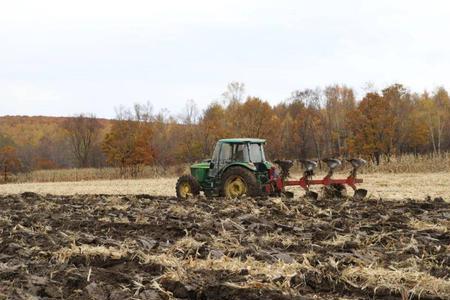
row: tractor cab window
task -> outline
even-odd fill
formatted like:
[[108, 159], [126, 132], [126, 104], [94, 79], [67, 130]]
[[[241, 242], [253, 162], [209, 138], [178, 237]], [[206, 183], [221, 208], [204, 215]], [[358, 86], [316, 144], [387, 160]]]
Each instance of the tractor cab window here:
[[217, 162], [219, 158], [220, 148], [220, 143], [217, 143], [215, 146], [212, 157], [211, 161], [213, 162]]
[[221, 148], [219, 160], [222, 162], [225, 161], [230, 161], [232, 158], [233, 151], [233, 147], [232, 144], [223, 143]]
[[249, 155], [248, 144], [231, 144], [223, 143], [222, 146], [220, 153], [220, 159], [219, 159], [221, 162], [232, 161], [248, 162], [249, 161]]
[[213, 160], [219, 155], [219, 161], [222, 162], [230, 161], [249, 162], [259, 163], [265, 161], [264, 153], [263, 152], [262, 145], [260, 144], [242, 143], [244, 144], [232, 143], [234, 144], [223, 143], [220, 151], [220, 155], [216, 153], [217, 149], [214, 149]]
[[234, 145], [233, 146], [233, 160], [235, 161], [248, 162], [249, 160], [248, 155], [248, 151], [247, 144], [236, 144]]
[[257, 163], [264, 162], [265, 160], [263, 148], [263, 145], [261, 144], [249, 144], [250, 160], [252, 162]]

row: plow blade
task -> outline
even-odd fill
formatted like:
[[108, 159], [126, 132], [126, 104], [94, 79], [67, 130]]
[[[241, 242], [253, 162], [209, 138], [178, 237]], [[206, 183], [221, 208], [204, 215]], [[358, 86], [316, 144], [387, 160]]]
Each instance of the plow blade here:
[[283, 190], [282, 195], [287, 198], [292, 198], [294, 197], [294, 193], [290, 191], [284, 191]]
[[308, 198], [312, 199], [313, 200], [317, 200], [318, 198], [318, 193], [311, 191], [307, 191], [305, 196]]
[[361, 200], [365, 198], [368, 192], [366, 189], [356, 189], [353, 198], [357, 200]]

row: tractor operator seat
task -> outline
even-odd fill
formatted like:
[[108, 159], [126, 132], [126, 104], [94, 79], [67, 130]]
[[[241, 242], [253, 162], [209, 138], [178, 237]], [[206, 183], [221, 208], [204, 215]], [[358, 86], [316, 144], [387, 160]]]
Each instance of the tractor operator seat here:
[[237, 161], [244, 161], [244, 150], [242, 149], [238, 149], [235, 154], [234, 156], [234, 160]]

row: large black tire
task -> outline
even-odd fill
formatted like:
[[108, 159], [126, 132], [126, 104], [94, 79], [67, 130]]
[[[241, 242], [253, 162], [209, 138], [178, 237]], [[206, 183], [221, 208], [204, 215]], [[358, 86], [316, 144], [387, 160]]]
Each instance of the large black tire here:
[[[245, 195], [252, 197], [260, 196], [262, 192], [261, 186], [258, 182], [256, 177], [254, 173], [244, 167], [234, 166], [227, 169], [223, 174], [221, 179], [220, 190], [220, 195], [229, 198], [236, 198]], [[239, 195], [236, 195], [240, 192], [232, 193], [230, 195], [230, 184], [233, 184], [237, 180], [245, 184], [245, 192]]]
[[196, 179], [196, 178], [191, 175], [182, 175], [178, 180], [176, 186], [176, 192], [177, 198], [182, 199], [186, 199], [192, 196], [198, 196], [200, 192], [200, 185]]

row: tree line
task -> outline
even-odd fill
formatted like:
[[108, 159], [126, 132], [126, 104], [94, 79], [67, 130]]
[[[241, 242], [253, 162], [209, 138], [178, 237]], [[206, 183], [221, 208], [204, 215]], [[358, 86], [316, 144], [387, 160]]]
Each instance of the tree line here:
[[13, 137], [3, 134], [0, 126], [0, 167], [5, 180], [8, 172], [58, 168], [77, 167], [81, 168], [115, 166], [126, 176], [137, 176], [145, 165], [159, 165], [164, 166], [196, 161], [210, 156], [215, 143], [219, 138], [236, 137], [254, 137], [268, 139], [266, 150], [269, 158], [284, 158], [288, 159], [362, 156], [377, 163], [384, 159], [389, 160], [393, 155], [412, 154], [438, 155], [450, 149], [450, 99], [447, 91], [442, 86], [431, 92], [415, 93], [400, 84], [390, 85], [380, 91], [372, 90], [366, 92], [360, 99], [356, 99], [354, 89], [343, 85], [334, 85], [323, 88], [296, 90], [282, 103], [274, 105], [263, 99], [246, 95], [244, 83], [232, 82], [227, 87], [220, 100], [211, 103], [201, 112], [193, 100], [187, 101], [182, 115], [176, 117], [165, 111], [153, 113], [151, 104], [135, 104], [132, 108], [121, 107], [117, 109], [116, 119], [107, 121], [98, 119], [93, 114], [82, 114], [62, 120], [52, 131], [57, 132], [50, 136], [44, 136], [33, 144], [17, 144]]

